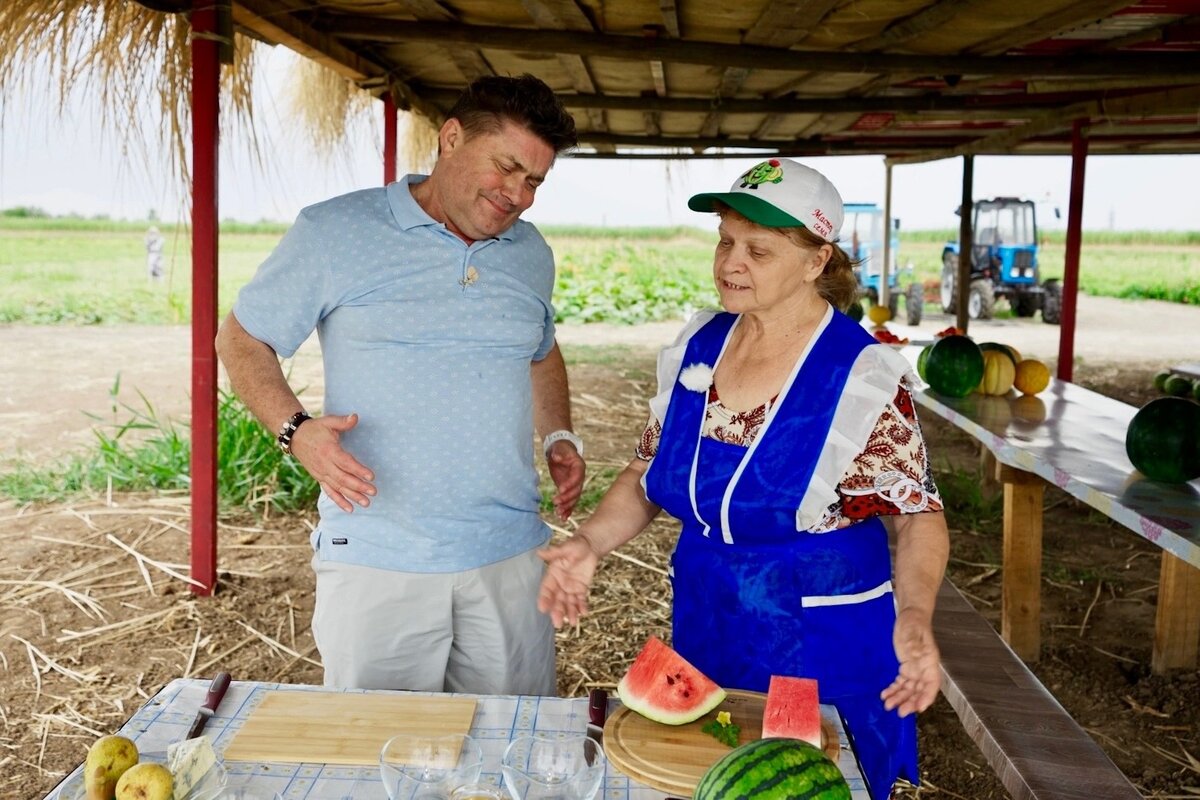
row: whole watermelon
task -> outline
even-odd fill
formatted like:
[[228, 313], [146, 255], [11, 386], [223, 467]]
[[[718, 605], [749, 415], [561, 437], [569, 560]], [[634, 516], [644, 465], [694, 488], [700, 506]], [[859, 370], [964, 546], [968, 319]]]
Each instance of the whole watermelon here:
[[933, 345], [927, 345], [919, 353], [916, 363], [916, 369], [920, 378], [928, 383], [927, 374], [927, 365], [928, 357]]
[[978, 345], [968, 337], [960, 335], [951, 335], [937, 340], [932, 346], [926, 364], [926, 380], [935, 392], [951, 397], [964, 397], [978, 386], [984, 374], [984, 358]]
[[1149, 479], [1169, 483], [1183, 483], [1200, 477], [1200, 405], [1188, 399], [1164, 396], [1150, 401], [1135, 414], [1128, 427], [1126, 437], [1126, 452], [1133, 465]]
[[694, 800], [729, 800], [734, 797], [754, 800], [849, 800], [852, 795], [840, 770], [819, 748], [799, 739], [768, 738], [753, 741], [734, 749], [713, 765], [700, 780], [693, 795]]

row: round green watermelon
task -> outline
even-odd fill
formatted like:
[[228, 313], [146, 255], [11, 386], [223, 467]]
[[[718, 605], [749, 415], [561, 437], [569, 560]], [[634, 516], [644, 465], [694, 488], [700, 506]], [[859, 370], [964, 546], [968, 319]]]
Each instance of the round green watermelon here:
[[864, 315], [863, 307], [861, 301], [855, 301], [847, 308], [845, 313], [854, 321], [861, 321]]
[[981, 351], [995, 350], [1004, 354], [1011, 360], [1015, 369], [1019, 360], [1016, 356], [1012, 348], [1004, 344], [993, 342], [983, 342], [978, 345]]
[[1133, 465], [1149, 479], [1169, 483], [1183, 483], [1200, 477], [1200, 405], [1188, 399], [1173, 397], [1164, 397], [1150, 401], [1135, 414], [1128, 427], [1126, 437], [1126, 452]]
[[709, 768], [698, 784], [693, 795], [694, 800], [730, 800], [735, 797], [750, 800], [850, 800], [851, 793], [839, 768], [818, 748], [802, 740], [781, 738], [768, 738], [752, 741], [733, 750]]
[[1175, 397], [1188, 397], [1192, 394], [1193, 388], [1192, 382], [1186, 376], [1173, 374], [1164, 381], [1163, 390], [1167, 395]]
[[1164, 388], [1166, 380], [1171, 377], [1172, 373], [1168, 370], [1162, 370], [1155, 374], [1153, 381], [1154, 388], [1161, 392], [1164, 391]]
[[935, 392], [951, 397], [964, 397], [978, 386], [984, 374], [984, 359], [979, 346], [970, 338], [960, 335], [942, 337], [932, 345], [926, 364], [926, 380]]
[[921, 351], [918, 356], [916, 363], [916, 370], [921, 379], [928, 382], [926, 371], [928, 358], [933, 345], [926, 345]]

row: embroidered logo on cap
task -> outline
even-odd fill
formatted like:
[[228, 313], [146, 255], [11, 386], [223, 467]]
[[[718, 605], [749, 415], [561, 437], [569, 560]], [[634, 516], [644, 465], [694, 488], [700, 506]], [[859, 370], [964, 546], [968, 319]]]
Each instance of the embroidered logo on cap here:
[[783, 179], [783, 172], [780, 162], [775, 159], [759, 163], [744, 174], [741, 179], [740, 188], [746, 188], [757, 190], [760, 184], [769, 183], [779, 184]]

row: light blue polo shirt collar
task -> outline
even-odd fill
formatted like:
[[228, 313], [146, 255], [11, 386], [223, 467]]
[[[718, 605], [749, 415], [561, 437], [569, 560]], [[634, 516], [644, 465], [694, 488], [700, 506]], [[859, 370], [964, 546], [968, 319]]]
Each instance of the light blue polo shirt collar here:
[[[429, 176], [420, 174], [407, 174], [401, 179], [386, 186], [388, 203], [394, 219], [401, 229], [405, 231], [424, 226], [437, 226], [446, 231], [445, 224], [434, 219], [419, 205], [413, 196], [410, 187], [426, 180]], [[507, 229], [493, 238], [508, 241], [514, 240], [514, 230], [519, 220]]]

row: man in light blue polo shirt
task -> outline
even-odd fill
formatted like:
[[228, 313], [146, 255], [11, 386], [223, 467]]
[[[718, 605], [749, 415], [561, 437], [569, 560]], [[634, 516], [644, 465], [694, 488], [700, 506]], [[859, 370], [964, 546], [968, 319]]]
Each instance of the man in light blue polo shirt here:
[[[560, 517], [568, 517], [580, 494], [584, 472], [581, 441], [572, 433], [565, 366], [553, 336], [553, 254], [534, 226], [520, 219], [558, 154], [576, 143], [574, 122], [548, 87], [531, 75], [519, 78], [483, 77], [467, 88], [439, 132], [439, 158], [430, 176], [411, 175], [384, 188], [354, 192], [307, 208], [242, 291], [218, 335], [217, 348], [235, 392], [321, 485], [319, 525], [312, 535], [316, 589], [313, 629], [329, 686], [490, 693], [555, 694], [553, 626], [535, 607], [543, 566], [535, 552], [549, 537], [541, 516], [532, 437], [541, 433]], [[310, 419], [287, 383], [277, 359], [292, 355], [315, 329], [321, 340], [325, 377], [324, 415]]]

